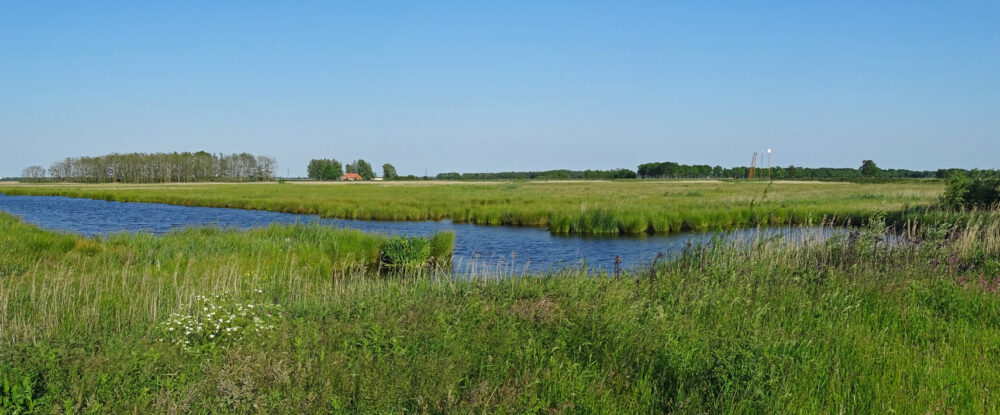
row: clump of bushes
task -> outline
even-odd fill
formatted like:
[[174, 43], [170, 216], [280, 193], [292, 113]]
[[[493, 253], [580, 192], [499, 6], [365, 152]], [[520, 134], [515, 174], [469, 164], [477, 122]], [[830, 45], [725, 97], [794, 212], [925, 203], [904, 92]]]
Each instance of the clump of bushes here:
[[408, 273], [419, 270], [429, 263], [431, 256], [431, 245], [428, 239], [420, 237], [414, 237], [410, 238], [397, 236], [389, 239], [383, 247], [380, 254], [379, 265], [380, 269], [386, 270], [391, 272]]
[[416, 237], [408, 237], [398, 236], [388, 239], [382, 248], [379, 257], [379, 269], [392, 273], [411, 274], [430, 267], [436, 268], [450, 265], [454, 246], [455, 235], [452, 231], [437, 233], [432, 238]]
[[959, 173], [953, 175], [948, 179], [945, 191], [941, 198], [941, 204], [945, 207], [954, 209], [987, 208], [995, 206], [1000, 200], [1000, 180], [982, 176], [970, 177]]

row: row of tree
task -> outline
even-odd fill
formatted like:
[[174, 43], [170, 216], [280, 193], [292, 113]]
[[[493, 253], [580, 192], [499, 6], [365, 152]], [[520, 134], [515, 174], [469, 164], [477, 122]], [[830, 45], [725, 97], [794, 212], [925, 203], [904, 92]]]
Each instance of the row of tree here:
[[[40, 166], [29, 166], [22, 171], [23, 179], [29, 181], [51, 180], [56, 181], [145, 183], [211, 181], [264, 181], [273, 179], [276, 163], [275, 158], [244, 153], [224, 155], [200, 151], [193, 153], [115, 153], [103, 156], [70, 158], [54, 163], [47, 169]], [[659, 178], [747, 178], [751, 168], [743, 166], [727, 168], [705, 165], [687, 165], [674, 162], [654, 162], [639, 165], [637, 171], [626, 169], [598, 170], [560, 170], [482, 173], [440, 173], [435, 178], [439, 180], [487, 180], [520, 179], [526, 180]], [[935, 170], [880, 169], [872, 160], [865, 160], [859, 168], [810, 168], [793, 166], [765, 168], [757, 168], [756, 178], [845, 180], [865, 178], [948, 178], [957, 174], [996, 179], [1000, 179], [1000, 170], [939, 169]], [[338, 180], [346, 173], [355, 173], [365, 180], [376, 178], [371, 164], [362, 159], [344, 165], [335, 159], [312, 159], [307, 166], [308, 178], [318, 180]], [[384, 180], [418, 180], [415, 176], [399, 176], [394, 166], [386, 162], [382, 167]]]
[[[750, 168], [745, 166], [726, 168], [721, 166], [699, 165], [687, 165], [674, 162], [654, 162], [639, 165], [637, 171], [625, 169], [603, 170], [560, 170], [484, 173], [459, 173], [455, 172], [441, 173], [435, 177], [439, 180], [492, 180], [515, 179], [529, 180], [590, 179], [665, 178], [725, 178], [740, 179], [749, 177]], [[955, 174], [964, 174], [970, 176], [1000, 178], [1000, 170], [983, 170], [941, 169], [930, 171], [899, 169], [881, 169], [871, 160], [865, 160], [859, 168], [813, 168], [792, 166], [756, 167], [756, 178], [769, 178], [778, 180], [795, 179], [820, 180], [848, 180], [868, 178], [883, 179], [914, 178], [948, 178]]]
[[[346, 165], [333, 158], [328, 159], [312, 159], [307, 166], [307, 177], [316, 180], [338, 180], [346, 173], [353, 173], [358, 174], [363, 180], [370, 180], [376, 177], [372, 166], [366, 160], [360, 159]], [[382, 166], [383, 170], [383, 178], [386, 180], [397, 180], [399, 177], [395, 168], [392, 164], [386, 163]]]
[[459, 173], [455, 172], [441, 173], [435, 177], [439, 180], [489, 180], [520, 179], [529, 180], [533, 179], [546, 180], [579, 179], [620, 179], [637, 178], [636, 172], [628, 169], [615, 169], [611, 170], [585, 170], [581, 171], [567, 170], [532, 171], [518, 172], [473, 173]]
[[52, 164], [48, 170], [40, 166], [29, 166], [22, 171], [23, 179], [29, 181], [61, 181], [103, 183], [108, 182], [137, 183], [189, 182], [204, 181], [264, 181], [273, 179], [276, 166], [275, 158], [264, 156], [255, 156], [248, 153], [228, 154], [213, 154], [200, 151], [195, 153], [131, 153], [125, 154], [113, 153], [108, 155], [93, 157], [70, 157]]
[[[969, 175], [982, 175], [1000, 178], [1000, 170], [975, 170], [953, 169], [924, 170], [892, 169], [880, 169], [872, 160], [864, 160], [860, 168], [811, 168], [794, 166], [765, 168], [757, 167], [755, 176], [759, 178], [786, 179], [843, 180], [866, 178], [882, 178], [886, 179], [907, 178], [939, 178], [944, 179], [959, 173]], [[686, 165], [673, 162], [655, 162], [638, 165], [637, 175], [641, 178], [745, 178], [749, 176], [750, 168], [745, 166], [726, 168], [720, 166], [698, 165]]]
[[[638, 165], [637, 176], [644, 178], [749, 178], [750, 167], [742, 166], [727, 168], [721, 166], [699, 165], [687, 165], [674, 162], [655, 162]], [[768, 169], [758, 167], [756, 177], [770, 177], [776, 179], [802, 178], [817, 179], [845, 179], [858, 178], [862, 176], [858, 169], [844, 168], [806, 168], [793, 166], [783, 167], [778, 166]]]

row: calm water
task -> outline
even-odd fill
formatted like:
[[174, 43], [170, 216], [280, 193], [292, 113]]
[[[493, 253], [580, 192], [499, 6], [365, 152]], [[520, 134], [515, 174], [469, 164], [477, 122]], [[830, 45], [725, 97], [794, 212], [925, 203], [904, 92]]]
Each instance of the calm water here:
[[[647, 265], [659, 252], [676, 253], [689, 242], [708, 241], [716, 232], [640, 237], [589, 237], [552, 235], [545, 229], [490, 226], [427, 221], [406, 222], [324, 219], [317, 216], [237, 209], [194, 207], [147, 203], [117, 202], [50, 196], [9, 196], [0, 194], [0, 210], [19, 216], [25, 221], [47, 229], [71, 232], [90, 236], [121, 232], [146, 232], [160, 234], [179, 228], [210, 225], [243, 229], [265, 226], [274, 223], [319, 223], [324, 225], [392, 235], [427, 235], [447, 229], [456, 233], [455, 262], [459, 271], [469, 271], [471, 266], [514, 273], [555, 271], [564, 267], [577, 267], [585, 263], [593, 270], [612, 270], [615, 255], [621, 256], [624, 266]], [[796, 238], [821, 236], [821, 231], [786, 228], [776, 228], [759, 231], [768, 235], [778, 234]], [[722, 233], [728, 238], [751, 238], [759, 235], [757, 230], [740, 230]]]

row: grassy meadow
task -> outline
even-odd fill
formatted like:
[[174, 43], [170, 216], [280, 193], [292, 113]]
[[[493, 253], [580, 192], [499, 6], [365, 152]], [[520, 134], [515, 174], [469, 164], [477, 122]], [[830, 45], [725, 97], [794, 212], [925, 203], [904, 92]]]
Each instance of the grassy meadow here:
[[891, 183], [701, 181], [626, 180], [619, 181], [501, 182], [456, 183], [452, 182], [325, 183], [307, 182], [228, 184], [103, 184], [0, 184], [0, 192], [12, 195], [53, 195], [133, 202], [153, 202], [194, 206], [226, 207], [312, 214], [333, 218], [392, 220], [432, 220], [451, 219], [457, 222], [493, 225], [545, 227], [554, 233], [595, 234], [619, 234], [662, 233], [780, 225], [820, 224], [824, 217], [857, 224], [869, 217], [874, 209], [894, 212], [934, 204], [945, 186], [939, 181], [914, 181]]
[[[1000, 214], [990, 212], [958, 231], [947, 225], [909, 228], [891, 245], [884, 241], [887, 229], [880, 219], [850, 234], [823, 241], [758, 240], [748, 244], [691, 246], [683, 255], [649, 270], [633, 269], [620, 278], [571, 272], [522, 278], [460, 278], [426, 268], [413, 274], [374, 274], [367, 265], [390, 243], [382, 237], [304, 226], [277, 226], [243, 232], [210, 229], [182, 230], [159, 237], [126, 234], [96, 239], [44, 231], [0, 213], [0, 413], [895, 413], [994, 413], [1000, 410], [1000, 254]], [[226, 188], [266, 191], [281, 188], [268, 185]]]

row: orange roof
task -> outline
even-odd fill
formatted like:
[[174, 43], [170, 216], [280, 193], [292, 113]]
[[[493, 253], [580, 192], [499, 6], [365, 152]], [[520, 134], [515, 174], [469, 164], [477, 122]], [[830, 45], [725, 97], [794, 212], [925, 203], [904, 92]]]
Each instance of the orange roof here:
[[363, 180], [363, 179], [359, 174], [355, 173], [347, 173], [342, 176], [341, 176], [340, 180]]

